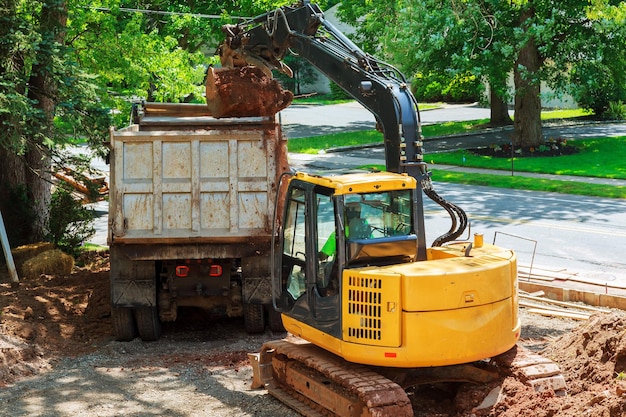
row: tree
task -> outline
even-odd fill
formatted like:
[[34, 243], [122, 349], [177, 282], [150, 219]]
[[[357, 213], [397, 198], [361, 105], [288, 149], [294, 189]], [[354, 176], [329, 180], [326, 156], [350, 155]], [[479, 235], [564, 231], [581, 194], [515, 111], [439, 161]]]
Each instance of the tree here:
[[317, 74], [315, 71], [314, 67], [305, 60], [297, 56], [290, 54], [284, 57], [284, 62], [293, 72], [293, 76], [289, 77], [283, 73], [276, 74], [276, 78], [280, 81], [285, 88], [291, 90], [296, 95], [302, 94], [302, 87], [309, 85], [314, 84], [317, 79]]
[[51, 195], [50, 175], [53, 164], [63, 167], [66, 162], [58, 148], [73, 139], [86, 140], [103, 151], [112, 114], [118, 115], [117, 124], [127, 123], [131, 99], [143, 99], [176, 102], [202, 98], [204, 72], [222, 36], [220, 28], [223, 23], [232, 23], [233, 16], [251, 16], [268, 11], [288, 1], [254, 0], [240, 0], [228, 2], [156, 1], [142, 7], [151, 11], [129, 11], [138, 4], [127, 0], [105, 0], [98, 2], [99, 8], [84, 0], [3, 0], [0, 7], [0, 206], [7, 224], [13, 225], [8, 231], [11, 244], [29, 243], [44, 238], [48, 232]]
[[[610, 67], [623, 69], [624, 45], [624, 2], [605, 0], [590, 0], [586, 1], [516, 0], [505, 2], [494, 0], [396, 0], [392, 2], [371, 0], [351, 0], [341, 3], [342, 16], [353, 24], [359, 23], [359, 34], [364, 45], [370, 48], [379, 48], [384, 58], [399, 64], [406, 73], [437, 71], [459, 73], [469, 71], [488, 80], [491, 92], [492, 122], [500, 122], [507, 117], [504, 104], [509, 94], [506, 83], [510, 73], [514, 74], [515, 119], [513, 140], [516, 146], [532, 146], [542, 143], [540, 115], [540, 87], [542, 79], [562, 93], [571, 90], [573, 79], [569, 78], [570, 70], [585, 62], [600, 62]], [[622, 56], [621, 60], [616, 60], [615, 55]], [[624, 73], [618, 69], [615, 74]]]
[[[35, 239], [42, 239], [45, 234], [50, 196], [50, 160], [45, 148], [53, 133], [53, 122], [55, 103], [59, 81], [56, 76], [59, 40], [63, 38], [66, 18], [65, 3], [55, 0], [48, 0], [40, 4], [40, 10], [26, 17], [21, 3], [11, 0], [6, 3], [3, 12], [2, 39], [3, 59], [0, 69], [2, 91], [0, 95], [3, 111], [0, 118], [4, 131], [0, 153], [3, 163], [0, 167], [0, 179], [2, 186], [0, 193], [3, 209], [10, 208], [11, 197], [16, 198], [17, 193], [23, 193], [23, 201], [28, 201], [30, 210], [19, 209], [30, 214], [31, 225], [23, 221], [17, 222], [22, 232]], [[21, 241], [25, 236], [16, 236], [16, 241]], [[12, 215], [21, 211], [7, 210]], [[35, 44], [26, 44], [26, 38]], [[13, 110], [23, 110], [14, 115]], [[17, 103], [10, 103], [14, 98]]]
[[[0, 124], [2, 128], [0, 134], [0, 207], [7, 216], [7, 223], [12, 225], [9, 232], [13, 244], [27, 243], [43, 239], [47, 235], [49, 208], [51, 193], [51, 173], [53, 161], [60, 163], [57, 146], [66, 143], [74, 135], [102, 140], [109, 124], [108, 113], [99, 107], [96, 89], [90, 81], [71, 58], [70, 50], [64, 44], [67, 25], [67, 10], [65, 1], [57, 0], [31, 1], [11, 0], [3, 3], [0, 50]], [[58, 126], [64, 121], [63, 127]]]

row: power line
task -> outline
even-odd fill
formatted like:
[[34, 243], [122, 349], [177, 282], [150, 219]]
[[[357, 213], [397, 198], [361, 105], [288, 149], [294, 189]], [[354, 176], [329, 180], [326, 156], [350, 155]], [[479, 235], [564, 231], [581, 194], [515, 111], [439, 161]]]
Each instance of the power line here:
[[[166, 15], [190, 16], [192, 17], [208, 19], [224, 19], [226, 16], [225, 16], [221, 15], [201, 14], [195, 13], [177, 12], [173, 12], [157, 10], [140, 9], [128, 8], [119, 8], [118, 10], [123, 12]], [[103, 7], [85, 6], [81, 6], [85, 8], [98, 11], [107, 12], [113, 11], [109, 8]], [[236, 19], [247, 20], [251, 19], [250, 17], [232, 16], [227, 16], [227, 18]]]

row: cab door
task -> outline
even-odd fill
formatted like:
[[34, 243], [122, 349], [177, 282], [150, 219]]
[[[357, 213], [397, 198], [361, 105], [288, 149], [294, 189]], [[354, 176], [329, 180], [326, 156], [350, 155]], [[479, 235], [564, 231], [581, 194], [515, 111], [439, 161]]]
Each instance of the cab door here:
[[[340, 334], [339, 315], [340, 310], [339, 299], [338, 276], [340, 264], [335, 257], [322, 261], [319, 255], [323, 239], [327, 239], [335, 230], [335, 206], [332, 191], [324, 187], [293, 179], [288, 189], [278, 249], [279, 253], [276, 271], [280, 271], [281, 293], [279, 307], [282, 312], [297, 320], [331, 334]], [[331, 273], [336, 275], [331, 287]], [[324, 229], [323, 235], [318, 234], [320, 229]]]

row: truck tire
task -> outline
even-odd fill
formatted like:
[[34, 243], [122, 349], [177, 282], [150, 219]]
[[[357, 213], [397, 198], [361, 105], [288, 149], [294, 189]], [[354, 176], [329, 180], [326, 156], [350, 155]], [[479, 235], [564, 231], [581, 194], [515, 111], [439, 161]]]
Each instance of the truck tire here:
[[244, 306], [244, 323], [246, 332], [250, 334], [258, 333], [262, 333], [265, 329], [265, 325], [264, 308], [262, 304], [249, 304], [245, 303]]
[[286, 332], [282, 322], [281, 313], [275, 310], [272, 305], [267, 306], [268, 319], [268, 323], [270, 330], [277, 333], [280, 332]]
[[113, 324], [113, 328], [116, 340], [121, 341], [130, 341], [137, 337], [138, 332], [132, 308], [111, 306], [111, 316]]
[[159, 339], [161, 334], [161, 323], [158, 316], [158, 312], [156, 307], [140, 307], [135, 309], [135, 318], [137, 323], [137, 327], [140, 338], [144, 341], [155, 341]]

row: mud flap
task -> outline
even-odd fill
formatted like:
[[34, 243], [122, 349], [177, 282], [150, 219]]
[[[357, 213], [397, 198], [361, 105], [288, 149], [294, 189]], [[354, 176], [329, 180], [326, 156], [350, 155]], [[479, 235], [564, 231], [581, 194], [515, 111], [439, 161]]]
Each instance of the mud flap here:
[[242, 292], [244, 304], [272, 304], [271, 273], [271, 261], [269, 256], [257, 256], [259, 257], [242, 258], [241, 262], [242, 276]]
[[112, 247], [110, 255], [110, 262], [111, 266], [110, 273], [111, 305], [123, 307], [157, 307], [156, 290], [155, 267], [154, 262], [150, 261], [134, 261], [128, 258], [120, 248]]

